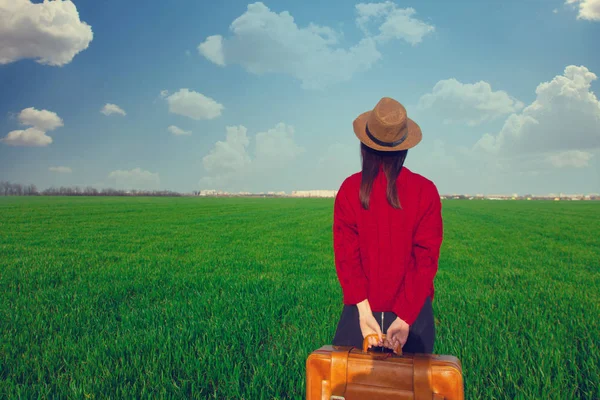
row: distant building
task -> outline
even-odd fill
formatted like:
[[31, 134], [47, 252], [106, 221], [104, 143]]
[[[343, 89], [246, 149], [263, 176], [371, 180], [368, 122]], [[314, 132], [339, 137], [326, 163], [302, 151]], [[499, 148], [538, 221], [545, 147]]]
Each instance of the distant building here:
[[313, 197], [334, 198], [337, 194], [338, 190], [309, 190], [305, 191], [292, 191], [291, 196], [294, 197]]
[[512, 199], [512, 196], [499, 194], [491, 194], [486, 196], [486, 198], [489, 200], [505, 200]]
[[[585, 200], [589, 201], [600, 200], [600, 195], [596, 193], [584, 194], [568, 194], [562, 193], [558, 194], [538, 195], [534, 195], [529, 193], [521, 196], [516, 193], [511, 194], [490, 194], [486, 195], [482, 194], [471, 195], [467, 194], [455, 194], [441, 194], [440, 199], [444, 200], [448, 199], [465, 200], [539, 200], [572, 201]], [[314, 198], [336, 198], [338, 190], [300, 190], [292, 191], [290, 195], [283, 191], [273, 191], [254, 193], [246, 191], [235, 192], [231, 193], [226, 191], [210, 189], [208, 190], [195, 191], [193, 195], [203, 196], [234, 197], [239, 196], [262, 197], [291, 197]]]

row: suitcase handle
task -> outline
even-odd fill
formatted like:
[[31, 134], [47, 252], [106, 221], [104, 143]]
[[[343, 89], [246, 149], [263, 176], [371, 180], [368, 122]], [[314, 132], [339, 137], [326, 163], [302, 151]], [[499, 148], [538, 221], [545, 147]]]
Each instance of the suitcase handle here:
[[[368, 340], [371, 337], [379, 338], [377, 334], [369, 334], [364, 338], [363, 343], [363, 352], [368, 352], [369, 343]], [[395, 354], [399, 355], [402, 355], [402, 348], [399, 344], [394, 350], [393, 348]], [[382, 334], [382, 339], [385, 340], [386, 336], [385, 334]]]

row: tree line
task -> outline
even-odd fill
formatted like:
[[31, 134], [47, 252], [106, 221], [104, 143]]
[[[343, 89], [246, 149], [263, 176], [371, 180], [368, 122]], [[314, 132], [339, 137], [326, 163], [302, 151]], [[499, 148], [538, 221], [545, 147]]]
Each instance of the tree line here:
[[90, 186], [84, 187], [67, 187], [63, 186], [57, 187], [52, 187], [39, 191], [34, 184], [25, 185], [18, 183], [13, 183], [6, 181], [0, 181], [0, 196], [90, 196], [182, 196], [182, 194], [177, 192], [166, 190], [124, 190], [109, 188], [98, 189]]

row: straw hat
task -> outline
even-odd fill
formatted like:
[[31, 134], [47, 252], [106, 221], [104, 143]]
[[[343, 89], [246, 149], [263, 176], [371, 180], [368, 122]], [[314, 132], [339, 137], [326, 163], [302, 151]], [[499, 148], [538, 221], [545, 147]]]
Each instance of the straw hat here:
[[403, 105], [397, 101], [389, 97], [385, 97], [380, 100], [372, 111], [368, 111], [360, 115], [354, 120], [353, 125], [354, 131], [359, 140], [367, 146], [376, 150], [383, 151], [396, 151], [409, 149], [417, 145], [422, 140], [422, 133], [420, 128], [414, 121], [407, 117], [407, 112]]

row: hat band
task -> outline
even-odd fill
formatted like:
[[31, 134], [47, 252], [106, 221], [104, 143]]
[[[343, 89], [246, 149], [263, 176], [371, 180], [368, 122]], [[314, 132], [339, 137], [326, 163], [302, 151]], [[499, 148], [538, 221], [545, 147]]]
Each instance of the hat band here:
[[408, 129], [409, 128], [405, 127], [403, 136], [398, 140], [393, 142], [385, 142], [378, 139], [373, 136], [369, 130], [368, 126], [368, 122], [365, 127], [367, 136], [375, 143], [381, 146], [388, 147], [393, 147], [397, 146], [405, 141], [408, 136]]

